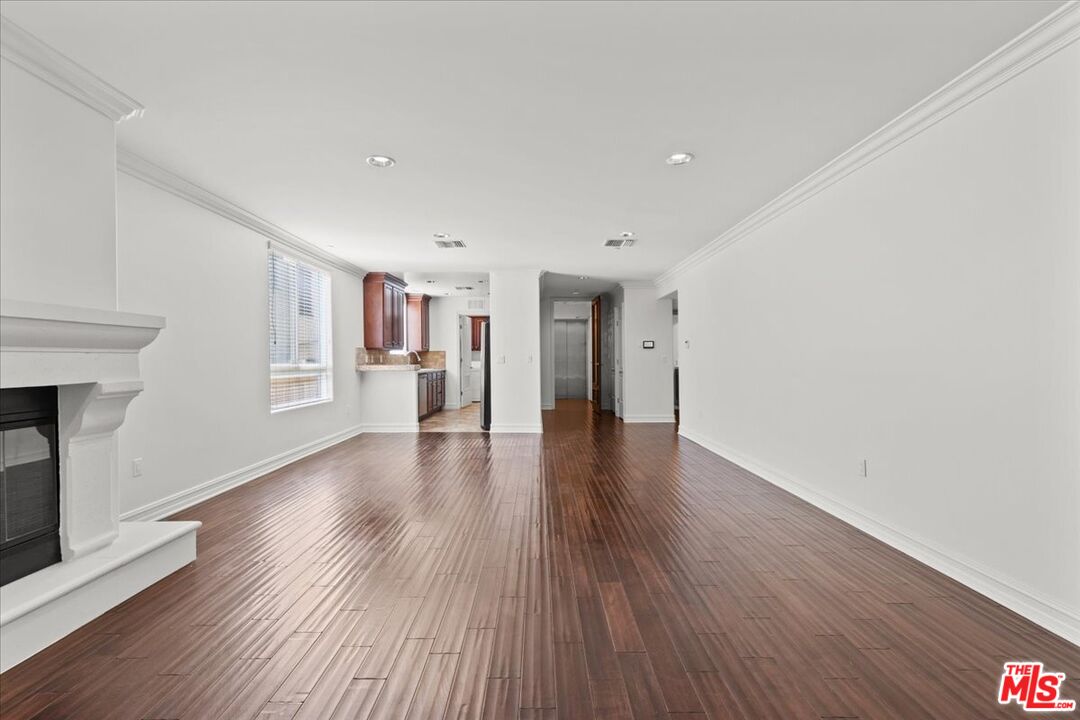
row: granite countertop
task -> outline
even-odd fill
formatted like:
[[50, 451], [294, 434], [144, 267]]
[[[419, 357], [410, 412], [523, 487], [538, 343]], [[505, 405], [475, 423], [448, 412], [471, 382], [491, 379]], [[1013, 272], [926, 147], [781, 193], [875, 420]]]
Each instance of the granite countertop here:
[[443, 372], [445, 368], [423, 368], [417, 364], [360, 364], [355, 367], [358, 372], [401, 372], [414, 371], [420, 373]]

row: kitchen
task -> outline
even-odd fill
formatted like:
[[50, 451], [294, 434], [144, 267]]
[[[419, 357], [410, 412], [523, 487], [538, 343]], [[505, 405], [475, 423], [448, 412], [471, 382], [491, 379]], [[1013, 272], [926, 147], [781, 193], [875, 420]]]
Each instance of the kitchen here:
[[405, 273], [371, 272], [364, 277], [364, 347], [356, 348], [356, 368], [361, 383], [363, 402], [360, 411], [367, 432], [478, 432], [486, 429], [484, 419], [484, 336], [489, 315], [488, 276], [482, 273]]

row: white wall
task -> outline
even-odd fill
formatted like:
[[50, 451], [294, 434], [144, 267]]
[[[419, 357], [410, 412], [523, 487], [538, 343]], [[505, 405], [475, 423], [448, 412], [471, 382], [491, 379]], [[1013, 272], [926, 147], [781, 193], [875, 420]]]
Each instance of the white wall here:
[[[622, 311], [623, 317], [623, 419], [627, 422], [674, 422], [672, 302], [670, 298], [657, 299], [655, 287], [650, 284], [625, 284], [623, 288]], [[651, 349], [643, 349], [643, 341], [652, 340], [655, 346]]]
[[5, 60], [0, 60], [0, 191], [0, 293], [4, 298], [116, 310], [116, 267], [115, 130], [113, 121]]
[[[429, 346], [431, 350], [446, 351], [446, 407], [452, 409], [459, 406], [460, 390], [460, 349], [458, 320], [461, 315], [488, 315], [487, 298], [478, 298], [448, 296], [444, 297], [433, 297], [429, 304]], [[483, 309], [469, 308], [469, 302], [482, 299], [486, 305]]]
[[491, 368], [492, 432], [541, 432], [540, 292], [539, 279], [540, 273], [536, 270], [493, 271], [490, 276], [491, 294], [491, 324], [492, 363]]
[[[384, 372], [357, 372], [360, 400], [356, 414], [364, 432], [419, 432], [418, 407], [418, 373], [414, 371], [396, 371]], [[350, 419], [354, 416], [350, 413]]]
[[[129, 512], [315, 442], [349, 433], [359, 424], [360, 382], [354, 368], [355, 349], [363, 342], [362, 279], [332, 269], [334, 402], [270, 415], [268, 389], [267, 241], [265, 237], [121, 173], [118, 177], [119, 309], [166, 316], [169, 325], [141, 355], [143, 393], [132, 402], [120, 434], [120, 512]], [[131, 477], [131, 459], [143, 457], [143, 476]]]
[[[685, 274], [677, 282], [682, 337], [691, 343], [680, 353], [682, 432], [752, 467], [1054, 629], [1080, 643], [1080, 98], [1080, 45], [1074, 43], [801, 204]], [[861, 460], [869, 462], [869, 477], [860, 477]]]

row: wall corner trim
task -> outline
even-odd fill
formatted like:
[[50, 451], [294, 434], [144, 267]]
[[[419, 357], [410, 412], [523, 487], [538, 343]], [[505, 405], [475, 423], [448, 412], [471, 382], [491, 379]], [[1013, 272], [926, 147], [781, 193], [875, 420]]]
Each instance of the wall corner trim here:
[[159, 520], [269, 473], [284, 466], [361, 434], [363, 428], [355, 426], [296, 447], [293, 449], [220, 476], [195, 486], [121, 514], [121, 521], [140, 521]]
[[655, 289], [657, 286], [656, 282], [652, 280], [627, 280], [618, 282], [618, 286], [624, 289]]
[[992, 571], [967, 560], [955, 557], [940, 549], [916, 539], [830, 497], [810, 488], [791, 477], [726, 447], [684, 427], [680, 427], [678, 435], [692, 442], [814, 506], [992, 600], [1074, 644], [1080, 644], [1080, 612], [1064, 607], [1006, 578], [997, 577]]
[[117, 147], [117, 170], [236, 223], [265, 237], [284, 248], [299, 253], [324, 264], [362, 278], [365, 274], [364, 270], [325, 251], [313, 244], [242, 208], [206, 189], [128, 150]]
[[10, 62], [115, 122], [142, 115], [145, 109], [141, 104], [5, 17], [0, 16], [0, 57]]
[[657, 277], [655, 281], [660, 297], [675, 290], [680, 276], [832, 185], [917, 135], [1080, 38], [1080, 0], [1071, 0], [1052, 13], [867, 137]]

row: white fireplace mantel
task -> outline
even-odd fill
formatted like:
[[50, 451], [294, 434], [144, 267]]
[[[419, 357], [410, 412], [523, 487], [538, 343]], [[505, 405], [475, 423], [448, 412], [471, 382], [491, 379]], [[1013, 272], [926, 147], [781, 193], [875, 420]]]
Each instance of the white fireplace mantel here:
[[104, 310], [0, 299], [0, 387], [21, 387], [135, 380], [139, 379], [138, 352], [156, 338], [165, 323], [164, 317]]

